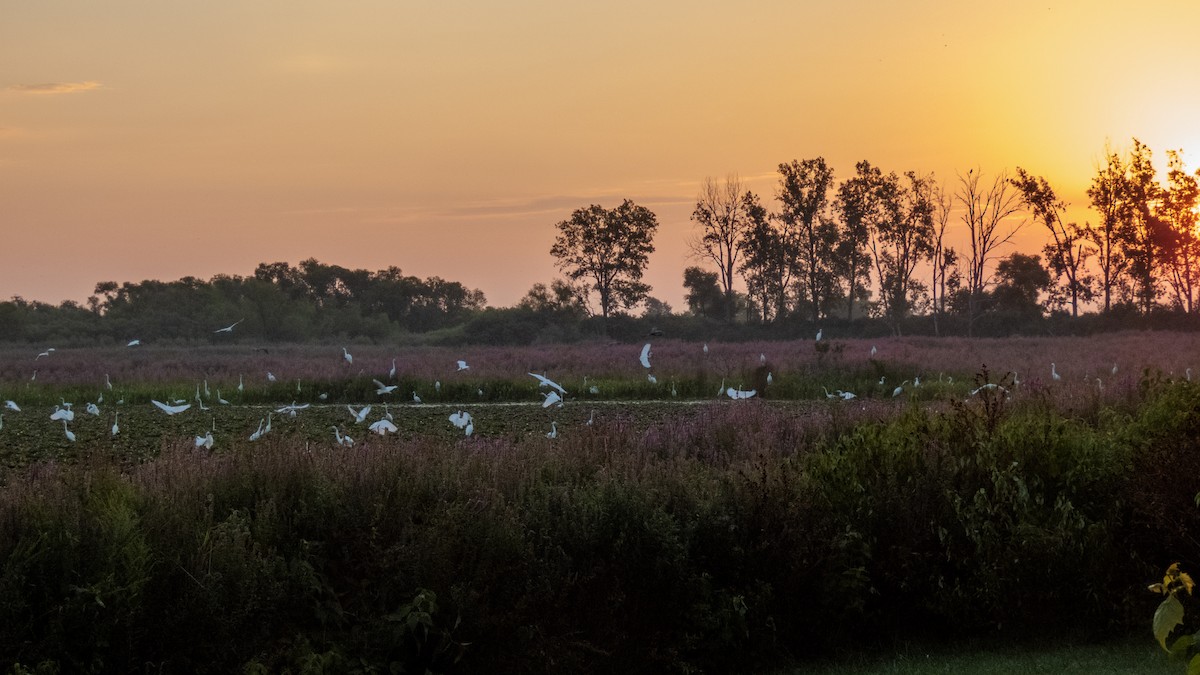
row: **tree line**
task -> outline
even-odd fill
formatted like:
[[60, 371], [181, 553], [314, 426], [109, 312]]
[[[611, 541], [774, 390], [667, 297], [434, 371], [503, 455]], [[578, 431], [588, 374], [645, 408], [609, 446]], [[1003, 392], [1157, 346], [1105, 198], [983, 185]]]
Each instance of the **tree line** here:
[[[556, 236], [550, 251], [564, 277], [535, 284], [513, 308], [488, 308], [482, 291], [436, 277], [421, 279], [393, 267], [377, 271], [346, 268], [309, 259], [294, 266], [281, 262], [260, 264], [252, 276], [186, 277], [176, 281], [100, 282], [85, 305], [67, 301], [57, 306], [15, 298], [0, 304], [0, 341], [207, 340], [215, 322], [244, 320], [238, 334], [266, 341], [305, 341], [337, 337], [378, 341], [425, 335], [449, 342], [519, 342], [569, 340], [595, 335], [634, 335], [668, 322], [678, 335], [751, 334], [761, 337], [793, 336], [798, 325], [838, 324], [846, 333], [919, 332], [973, 335], [1011, 330], [1067, 330], [1086, 313], [1111, 326], [1135, 318], [1191, 325], [1200, 293], [1200, 171], [1188, 173], [1178, 151], [1167, 151], [1166, 183], [1158, 182], [1151, 150], [1135, 138], [1129, 151], [1107, 149], [1086, 193], [1097, 222], [1066, 222], [1066, 205], [1046, 179], [1022, 168], [989, 176], [974, 168], [942, 184], [932, 174], [887, 172], [865, 160], [840, 182], [823, 157], [780, 163], [773, 204], [765, 201], [734, 176], [703, 181], [691, 217], [696, 233], [688, 243], [696, 263], [682, 271], [687, 309], [681, 314], [653, 296], [643, 279], [659, 223], [654, 212], [627, 199], [612, 209], [590, 204], [555, 224]], [[1001, 252], [1025, 226], [1043, 229], [1048, 240], [1039, 252]], [[948, 245], [947, 233], [958, 231], [959, 248]], [[631, 323], [631, 313], [640, 306], [642, 323]]]

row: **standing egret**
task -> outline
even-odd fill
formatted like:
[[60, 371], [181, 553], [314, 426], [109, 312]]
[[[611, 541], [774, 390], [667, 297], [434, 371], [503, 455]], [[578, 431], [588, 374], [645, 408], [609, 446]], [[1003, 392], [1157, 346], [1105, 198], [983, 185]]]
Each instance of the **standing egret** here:
[[650, 384], [657, 384], [658, 382], [656, 377], [651, 373], [647, 375], [647, 379]]
[[651, 353], [651, 343], [646, 343], [642, 349], [639, 359], [642, 366], [648, 369], [651, 367], [650, 359]]
[[113, 388], [108, 372], [105, 375], [105, 386], [107, 390], [111, 391]]
[[418, 394], [413, 389], [412, 394], [412, 398], [414, 402], [414, 403], [418, 404], [422, 403], [422, 400]]
[[913, 384], [914, 388], [919, 387], [921, 383], [920, 377], [919, 375], [914, 377]]
[[1117, 375], [1118, 371], [1118, 366], [1116, 362], [1114, 362], [1112, 367], [1111, 369], [1111, 373], [1113, 376]]
[[345, 361], [349, 364], [353, 365], [353, 357], [348, 351], [346, 347], [343, 347], [343, 357]]
[[593, 408], [590, 413], [590, 415], [586, 423], [589, 427], [594, 425], [595, 410]]
[[871, 357], [875, 357], [877, 354], [877, 347], [874, 345], [872, 345], [870, 352]]
[[50, 419], [55, 421], [59, 420], [68, 421], [73, 421], [74, 417], [74, 412], [67, 408], [61, 408], [56, 404], [54, 413], [51, 414]]
[[114, 415], [114, 421], [111, 428], [111, 435], [115, 437], [120, 433], [118, 421], [119, 415], [119, 410]]
[[1057, 374], [1056, 365], [1053, 361], [1051, 367], [1051, 373], [1053, 381], [1061, 381], [1061, 377], [1058, 372]]
[[449, 420], [457, 429], [465, 429], [473, 420], [472, 416], [467, 412], [459, 411], [449, 416]]
[[389, 370], [388, 375], [389, 379], [395, 379], [396, 374], [397, 370], [396, 365], [396, 360], [394, 357], [391, 361], [391, 366]]
[[62, 420], [64, 428], [64, 432], [66, 437], [68, 441], [72, 442], [76, 442], [76, 437], [74, 433], [67, 427], [67, 420]]
[[207, 431], [204, 436], [194, 436], [195, 447], [204, 447], [207, 449], [211, 450], [214, 444], [214, 440], [211, 431]]
[[434, 385], [435, 389], [435, 392], [440, 393], [441, 389], [441, 385], [440, 380], [436, 380]]
[[394, 421], [394, 417], [390, 412], [386, 403], [384, 405], [384, 417], [390, 421]]
[[468, 370], [470, 367], [465, 360], [457, 360], [456, 364], [457, 366], [457, 371]]
[[905, 380], [898, 386], [893, 390], [892, 395], [893, 398], [898, 396], [904, 392], [904, 385], [909, 383], [909, 380]]
[[6, 400], [4, 405], [6, 409], [16, 412], [20, 412], [21, 410], [19, 406], [12, 400]]
[[267, 378], [269, 382], [276, 382], [277, 378], [271, 371], [267, 371]]
[[239, 373], [239, 382], [237, 388], [237, 389], [241, 394], [244, 390], [244, 384], [243, 375]]
[[760, 362], [760, 366], [766, 364], [766, 360], [765, 353], [760, 353], [760, 357], [759, 362]]
[[547, 438], [553, 439], [557, 438], [558, 433], [557, 431], [556, 422], [552, 422], [552, 427], [551, 431], [546, 434]]
[[333, 426], [336, 442], [341, 446], [352, 446], [354, 442], [352, 438], [348, 435], [344, 435], [337, 426]]
[[252, 433], [249, 437], [249, 441], [257, 441], [265, 433], [263, 429], [265, 421], [264, 419], [260, 418], [260, 422], [256, 431]]
[[224, 405], [229, 405], [229, 401], [221, 397], [221, 392], [217, 388], [216, 393], [217, 403]]
[[98, 407], [95, 403], [88, 402], [85, 409], [87, 413], [96, 416], [100, 416], [100, 411]]
[[709, 353], [709, 348], [707, 343], [705, 342], [702, 349], [703, 354], [708, 355]]
[[773, 373], [769, 371], [766, 378], [766, 384], [768, 385], [772, 385], [773, 383]]
[[99, 403], [103, 403], [104, 399], [104, 396], [102, 391], [98, 396], [96, 403], [99, 404]]
[[228, 326], [213, 331], [214, 334], [221, 333], [232, 333], [234, 328], [239, 324], [244, 321], [244, 318], [239, 320]]
[[822, 386], [826, 399], [833, 399], [838, 398], [838, 394], [829, 392], [826, 387]]
[[816, 334], [815, 340], [816, 342], [820, 342], [822, 338], [823, 334], [823, 329], [819, 329], [817, 333]]

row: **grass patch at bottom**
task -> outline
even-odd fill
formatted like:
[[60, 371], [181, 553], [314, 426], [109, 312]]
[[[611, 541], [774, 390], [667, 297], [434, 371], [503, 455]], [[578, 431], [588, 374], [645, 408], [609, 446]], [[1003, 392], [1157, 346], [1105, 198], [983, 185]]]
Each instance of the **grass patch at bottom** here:
[[1186, 663], [1172, 660], [1149, 637], [1145, 640], [1092, 645], [1073, 645], [1056, 648], [1047, 646], [1025, 647], [970, 648], [949, 652], [944, 646], [926, 650], [916, 646], [887, 655], [846, 657], [778, 672], [774, 675], [915, 675], [954, 674], [959, 675], [1098, 674], [1179, 675], [1187, 671]]

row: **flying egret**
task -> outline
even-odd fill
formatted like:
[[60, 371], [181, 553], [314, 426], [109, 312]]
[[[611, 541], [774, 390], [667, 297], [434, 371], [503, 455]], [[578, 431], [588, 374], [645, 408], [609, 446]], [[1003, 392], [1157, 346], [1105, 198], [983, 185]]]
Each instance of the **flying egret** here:
[[900, 394], [904, 392], [904, 385], [909, 383], [909, 380], [905, 380], [898, 386], [894, 389], [892, 393], [892, 397], [896, 397], [900, 395]]
[[342, 434], [341, 430], [336, 426], [332, 426], [335, 433], [335, 438], [338, 445], [343, 446], [352, 446], [354, 442], [350, 436]]
[[369, 430], [382, 436], [386, 436], [387, 433], [394, 433], [398, 431], [398, 428], [390, 421], [386, 419], [382, 419], [373, 423], [369, 426]]
[[67, 420], [62, 420], [64, 428], [65, 435], [68, 441], [72, 442], [76, 442], [76, 436], [67, 426]]
[[731, 387], [726, 390], [726, 393], [731, 399], [738, 400], [751, 398], [757, 394], [756, 390], [745, 391]]
[[276, 382], [277, 378], [271, 371], [267, 371], [267, 378], [269, 382]]
[[651, 373], [647, 375], [647, 379], [649, 383], [653, 384], [657, 384], [657, 378]]
[[398, 385], [386, 385], [378, 380], [372, 378], [372, 382], [377, 386], [376, 394], [379, 395], [389, 394], [395, 391], [398, 387]]
[[68, 421], [73, 421], [74, 417], [74, 412], [67, 408], [61, 408], [56, 404], [54, 413], [50, 417], [50, 419], [55, 421], [59, 420]]
[[562, 398], [555, 390], [542, 395], [544, 396], [544, 401], [542, 405], [543, 408], [547, 408], [553, 405], [563, 406]]
[[220, 328], [214, 331], [213, 330], [214, 334], [221, 333], [232, 333], [233, 329], [245, 319], [243, 318], [232, 324], [223, 328]]
[[292, 404], [284, 406], [274, 411], [282, 415], [285, 414], [295, 418], [298, 412], [308, 408], [312, 405], [307, 403], [298, 406], [294, 400]]
[[45, 357], [49, 357], [55, 350], [54, 348], [50, 348], [40, 353], [35, 357], [35, 361], [41, 358]]
[[648, 369], [651, 367], [650, 361], [651, 351], [651, 343], [646, 343], [642, 348], [639, 359], [642, 366]]
[[21, 410], [17, 403], [12, 400], [6, 400], [4, 405], [6, 409], [16, 412], [20, 412]]
[[343, 347], [343, 357], [345, 361], [349, 364], [353, 364], [353, 357], [348, 351], [346, 347]]
[[134, 347], [142, 345], [140, 339], [133, 339], [128, 342], [126, 346], [129, 347]]
[[1061, 381], [1061, 375], [1057, 373], [1056, 366], [1052, 361], [1051, 376], [1054, 381]]
[[174, 415], [188, 410], [191, 406], [190, 404], [176, 405], [169, 405], [156, 400], [152, 400], [152, 404], [153, 404], [168, 415]]
[[94, 416], [100, 416], [100, 411], [98, 407], [95, 403], [89, 402], [86, 406], [86, 412]]
[[996, 383], [987, 383], [970, 392], [969, 396], [976, 396], [982, 391], [998, 390], [1007, 394], [1008, 390]]
[[414, 403], [418, 404], [422, 403], [422, 400], [418, 394], [417, 394], [414, 389], [412, 393], [412, 398], [414, 402]]
[[351, 414], [355, 417], [355, 423], [358, 424], [364, 421], [370, 413], [372, 406], [365, 406], [356, 412], [351, 406], [347, 405], [347, 408]]
[[552, 427], [551, 431], [546, 434], [547, 438], [553, 439], [557, 438], [558, 433], [557, 431], [556, 422], [552, 422]]
[[550, 380], [543, 375], [540, 375], [530, 372], [529, 375], [538, 379], [540, 383], [539, 386], [547, 386], [558, 391], [558, 393], [564, 396], [568, 393], [558, 384]]
[[391, 361], [391, 366], [389, 370], [388, 375], [389, 379], [395, 379], [396, 371], [397, 371], [396, 366], [396, 360], [394, 357]]
[[457, 371], [468, 370], [470, 367], [465, 360], [457, 360], [456, 364], [457, 366]]
[[111, 428], [111, 435], [115, 437], [120, 433], [118, 421], [119, 417], [119, 411], [114, 413], [114, 421]]

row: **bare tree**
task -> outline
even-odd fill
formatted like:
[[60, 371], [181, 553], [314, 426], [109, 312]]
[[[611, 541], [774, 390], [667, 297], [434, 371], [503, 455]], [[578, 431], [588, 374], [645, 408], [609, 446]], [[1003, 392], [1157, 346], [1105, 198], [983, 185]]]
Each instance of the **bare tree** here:
[[702, 228], [701, 235], [690, 242], [691, 253], [697, 258], [710, 260], [717, 266], [721, 286], [726, 298], [726, 320], [731, 320], [734, 303], [733, 283], [739, 257], [743, 254], [746, 234], [750, 224], [745, 208], [741, 182], [736, 174], [729, 174], [723, 185], [719, 185], [710, 177], [705, 179], [691, 219]]
[[1095, 248], [1086, 244], [1087, 226], [1082, 227], [1075, 223], [1064, 223], [1062, 219], [1067, 204], [1058, 199], [1054, 191], [1045, 178], [1033, 176], [1018, 166], [1017, 177], [1011, 181], [1020, 192], [1023, 203], [1036, 221], [1042, 223], [1052, 235], [1052, 240], [1043, 249], [1049, 268], [1061, 284], [1050, 294], [1057, 299], [1053, 304], [1058, 305], [1064, 292], [1069, 298], [1072, 316], [1077, 318], [1079, 302], [1092, 299], [1094, 279], [1087, 273], [1085, 261], [1095, 253]]
[[965, 209], [962, 219], [967, 228], [969, 237], [970, 255], [967, 261], [968, 319], [968, 335], [973, 334], [973, 324], [979, 313], [984, 290], [989, 281], [987, 266], [997, 248], [1010, 242], [1013, 237], [1024, 225], [1024, 221], [1013, 223], [1012, 219], [1020, 210], [1020, 194], [1013, 187], [1006, 172], [999, 173], [988, 188], [982, 185], [982, 173], [973, 169], [965, 175], [959, 174], [960, 185], [956, 197]]
[[939, 184], [933, 190], [931, 196], [933, 204], [933, 230], [931, 260], [932, 271], [931, 288], [931, 300], [935, 334], [940, 335], [939, 321], [945, 309], [948, 284], [947, 272], [957, 264], [957, 255], [953, 248], [947, 248], [944, 244], [944, 237], [953, 205], [953, 197]]
[[1126, 164], [1123, 158], [1116, 152], [1106, 147], [1106, 165], [1097, 169], [1097, 173], [1087, 191], [1091, 205], [1101, 216], [1098, 226], [1085, 229], [1087, 239], [1096, 246], [1100, 288], [1103, 294], [1105, 313], [1111, 309], [1113, 291], [1118, 285], [1129, 264], [1122, 251], [1120, 232], [1123, 223], [1128, 217], [1129, 204], [1125, 182]]

